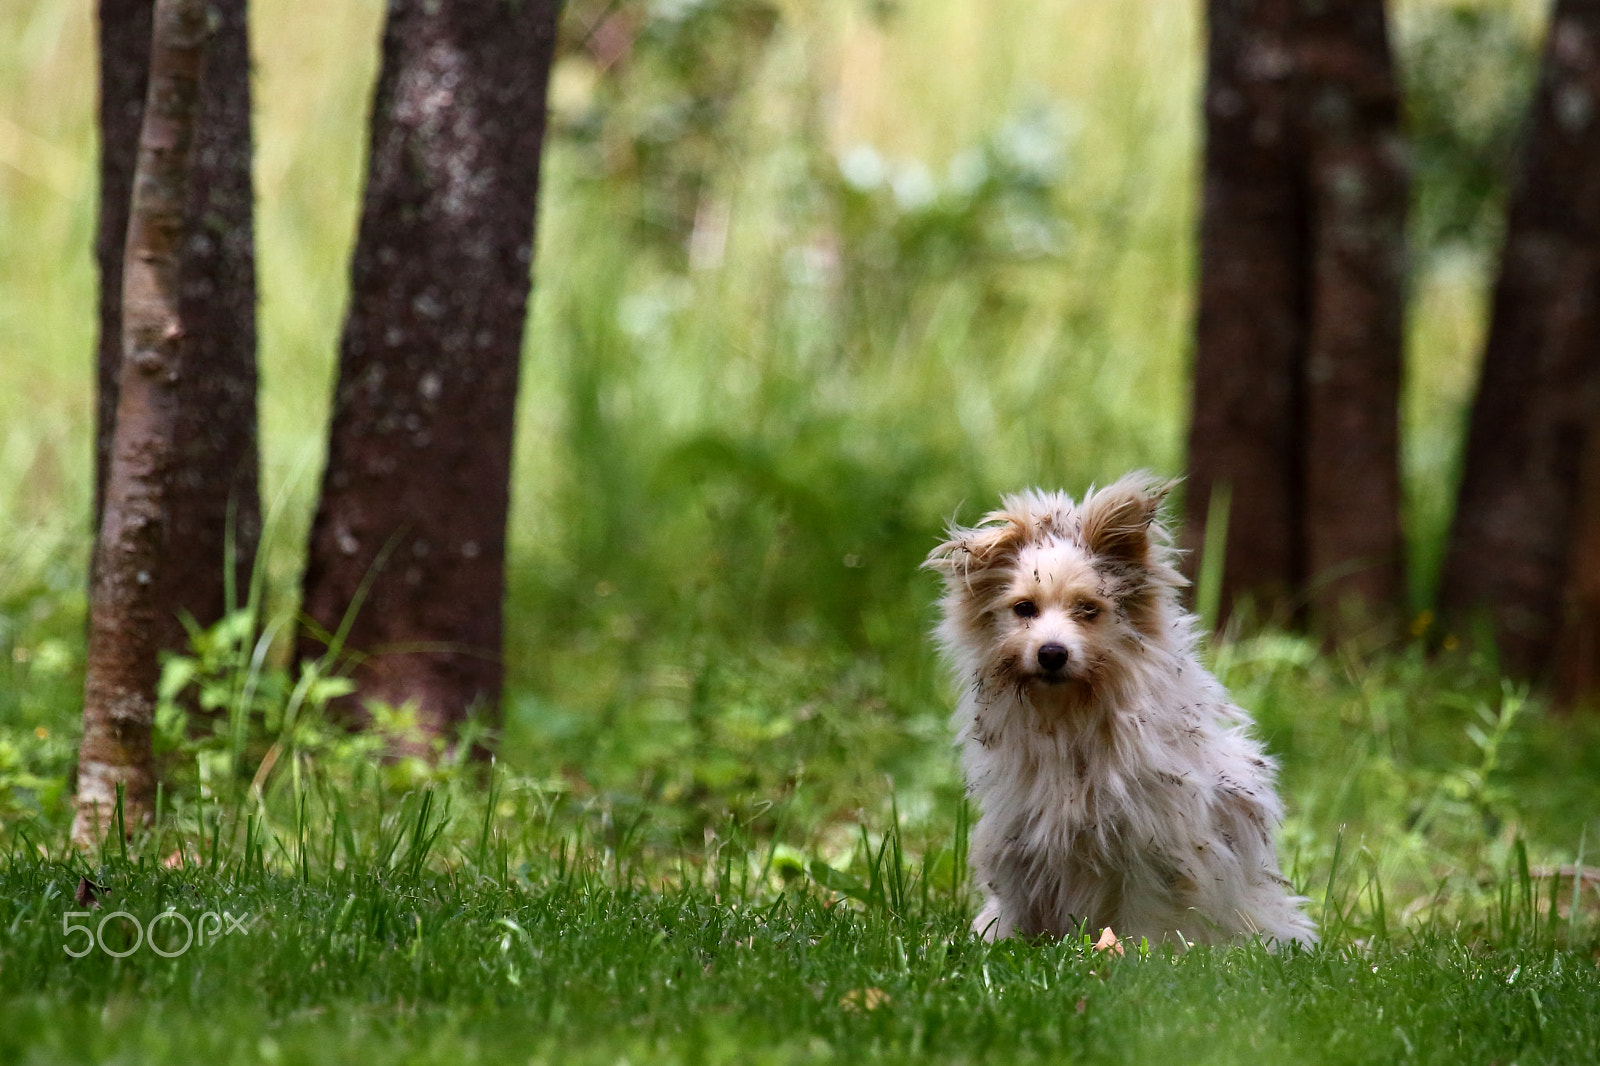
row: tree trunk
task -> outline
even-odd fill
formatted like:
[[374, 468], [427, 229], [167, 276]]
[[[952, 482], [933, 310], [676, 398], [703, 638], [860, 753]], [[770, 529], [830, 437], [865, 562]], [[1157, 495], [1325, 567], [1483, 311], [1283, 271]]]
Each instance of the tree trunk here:
[[[241, 599], [251, 574], [260, 531], [256, 429], [256, 352], [251, 113], [246, 0], [210, 0], [211, 32], [203, 71], [180, 258], [180, 299], [188, 361], [204, 371], [186, 374], [178, 381], [180, 420], [165, 552], [184, 565], [168, 568], [156, 620], [158, 646], [178, 651], [187, 645], [181, 614], [209, 626], [228, 610], [227, 584], [235, 581]], [[96, 248], [101, 277], [94, 525], [98, 530], [111, 457], [122, 355], [122, 274], [131, 186], [149, 75], [152, 0], [102, 0], [100, 11], [102, 156], [100, 216]], [[231, 548], [234, 570], [225, 571]]]
[[148, 84], [153, 0], [101, 0], [99, 13], [100, 79], [99, 93], [100, 157], [100, 194], [95, 256], [100, 277], [97, 358], [97, 414], [92, 529], [98, 532], [116, 419], [117, 379], [122, 360], [122, 276], [130, 200]]
[[342, 650], [358, 654], [357, 691], [339, 710], [359, 722], [362, 701], [416, 705], [423, 728], [441, 734], [478, 705], [493, 714], [500, 696], [504, 553], [518, 369], [528, 296], [548, 78], [560, 5], [556, 0], [392, 0], [373, 112], [368, 178], [352, 271], [351, 301], [341, 345], [327, 466], [309, 548], [300, 655], [316, 658], [349, 618]]
[[1204, 104], [1207, 129], [1200, 242], [1200, 281], [1185, 524], [1194, 561], [1218, 547], [1204, 543], [1214, 495], [1225, 492], [1227, 537], [1223, 555], [1221, 600], [1224, 610], [1246, 595], [1271, 605], [1292, 597], [1304, 583], [1305, 561], [1299, 533], [1302, 523], [1303, 366], [1308, 332], [1310, 243], [1308, 194], [1302, 180], [1293, 84], [1294, 1], [1211, 0]]
[[134, 825], [148, 817], [153, 791], [150, 737], [159, 667], [160, 594], [166, 567], [175, 562], [164, 553], [180, 416], [180, 381], [196, 369], [185, 360], [180, 271], [191, 148], [199, 109], [200, 81], [207, 37], [205, 0], [157, 0], [154, 12], [149, 87], [133, 186], [123, 274], [123, 349], [116, 423], [95, 558], [85, 690], [84, 733], [80, 749], [74, 840], [87, 844], [109, 824], [118, 786], [123, 786], [126, 822]]
[[[186, 215], [188, 225], [181, 263], [181, 311], [189, 347], [185, 357], [197, 369], [180, 380], [178, 463], [173, 484], [165, 555], [176, 562], [165, 576], [165, 611], [175, 620], [185, 612], [207, 626], [246, 601], [261, 531], [257, 448], [256, 289], [254, 249], [250, 70], [247, 0], [209, 0], [210, 26]], [[186, 646], [182, 628], [170, 629], [174, 647]]]
[[1441, 610], [1458, 623], [1481, 611], [1490, 619], [1505, 668], [1526, 677], [1548, 674], [1565, 613], [1571, 563], [1591, 557], [1576, 526], [1578, 502], [1586, 490], [1581, 472], [1600, 401], [1600, 80], [1600, 4], [1559, 0], [1553, 13], [1521, 168], [1513, 192], [1482, 373], [1472, 412], [1462, 478], [1440, 592]]
[[1351, 631], [1365, 616], [1398, 608], [1404, 593], [1399, 446], [1399, 417], [1406, 265], [1407, 166], [1399, 128], [1399, 92], [1387, 42], [1382, 0], [1327, 0], [1305, 19], [1301, 57], [1308, 180], [1312, 204], [1311, 315], [1304, 378], [1305, 401], [1303, 541], [1313, 618], [1325, 632]]
[[1566, 593], [1566, 608], [1555, 650], [1557, 707], [1570, 708], [1579, 704], [1593, 705], [1600, 688], [1600, 419], [1600, 410], [1591, 415], [1579, 478], [1579, 498], [1575, 501], [1574, 528], [1567, 565], [1571, 577]]
[[1369, 613], [1393, 607], [1402, 592], [1398, 428], [1406, 175], [1398, 134], [1398, 93], [1387, 46], [1381, 0], [1211, 0], [1205, 109], [1207, 126], [1198, 321], [1186, 512], [1187, 542], [1199, 559], [1215, 500], [1227, 501], [1221, 602], [1225, 610], [1242, 596], [1296, 617], [1309, 607], [1324, 628], [1339, 629], [1347, 604]]

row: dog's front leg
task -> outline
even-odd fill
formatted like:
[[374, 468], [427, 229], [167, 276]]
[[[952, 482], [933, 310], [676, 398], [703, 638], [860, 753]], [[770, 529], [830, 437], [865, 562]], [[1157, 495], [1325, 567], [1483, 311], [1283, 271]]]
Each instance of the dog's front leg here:
[[1011, 937], [1015, 931], [1015, 919], [1008, 912], [1008, 908], [997, 898], [990, 896], [973, 923], [973, 931], [988, 943]]

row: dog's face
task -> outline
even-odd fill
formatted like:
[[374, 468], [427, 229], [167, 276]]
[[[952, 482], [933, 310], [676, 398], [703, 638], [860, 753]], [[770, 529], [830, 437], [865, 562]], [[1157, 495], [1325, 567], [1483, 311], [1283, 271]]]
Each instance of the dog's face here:
[[1056, 540], [1021, 546], [1003, 575], [995, 600], [989, 604], [991, 662], [1006, 669], [1020, 684], [1047, 687], [1091, 684], [1097, 668], [1113, 650], [1121, 623], [1116, 605], [1106, 595], [1106, 580], [1095, 567], [1093, 558], [1071, 541]]
[[1168, 486], [1141, 475], [1131, 475], [1077, 503], [1062, 494], [1029, 493], [1008, 498], [976, 528], [952, 528], [949, 539], [930, 554], [927, 565], [945, 577], [941, 638], [964, 670], [988, 682], [1018, 686], [1037, 699], [1082, 697], [1146, 639], [1159, 639], [1162, 596], [1182, 580], [1170, 566], [1158, 512]]

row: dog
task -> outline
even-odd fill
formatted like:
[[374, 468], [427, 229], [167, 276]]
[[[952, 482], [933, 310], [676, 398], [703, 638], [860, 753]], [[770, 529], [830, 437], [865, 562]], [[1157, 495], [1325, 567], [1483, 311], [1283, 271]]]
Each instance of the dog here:
[[1274, 789], [1276, 766], [1250, 732], [1252, 721], [1196, 659], [1197, 621], [1178, 605], [1181, 577], [1160, 508], [1173, 484], [1139, 471], [1081, 499], [1035, 490], [1007, 497], [973, 529], [952, 525], [924, 564], [944, 579], [937, 636], [962, 689], [954, 720], [968, 789], [977, 809], [969, 856], [984, 902], [972, 928], [985, 939], [1071, 935], [1110, 927], [1117, 936], [1191, 944], [1258, 936], [1273, 944], [1314, 944], [1315, 929], [1279, 868], [1273, 839], [1283, 811]]

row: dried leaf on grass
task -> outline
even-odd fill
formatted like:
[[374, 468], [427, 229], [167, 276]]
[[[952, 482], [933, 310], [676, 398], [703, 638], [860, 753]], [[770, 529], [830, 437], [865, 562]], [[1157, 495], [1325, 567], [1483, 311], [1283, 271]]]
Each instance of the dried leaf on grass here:
[[99, 894], [105, 891], [104, 887], [94, 883], [86, 877], [81, 877], [74, 894], [74, 899], [78, 904], [91, 910], [98, 909], [100, 905]]

